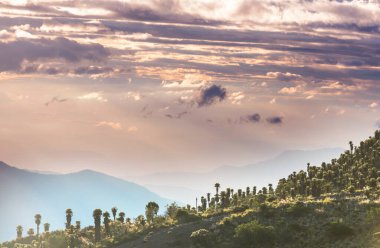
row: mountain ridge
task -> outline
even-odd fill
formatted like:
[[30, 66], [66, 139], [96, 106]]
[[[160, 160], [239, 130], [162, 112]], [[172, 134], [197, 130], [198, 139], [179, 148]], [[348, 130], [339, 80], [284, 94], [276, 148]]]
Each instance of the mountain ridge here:
[[146, 204], [150, 201], [156, 201], [163, 209], [165, 205], [171, 203], [172, 201], [162, 197], [157, 194], [138, 184], [91, 170], [86, 170], [64, 174], [44, 174], [32, 172], [14, 167], [3, 162], [0, 162], [0, 185], [2, 189], [0, 196], [3, 200], [0, 206], [0, 211], [7, 213], [0, 225], [0, 229], [5, 231], [0, 233], [0, 240], [10, 239], [15, 237], [15, 233], [14, 229], [17, 225], [21, 225], [27, 228], [35, 226], [34, 221], [34, 215], [38, 213], [42, 214], [42, 223], [50, 222], [52, 230], [63, 228], [65, 221], [65, 210], [70, 207], [74, 213], [73, 220], [77, 220], [78, 216], [83, 225], [92, 225], [93, 221], [91, 213], [93, 209], [98, 208], [109, 211], [115, 206], [126, 213], [127, 217], [135, 217], [140, 214], [142, 214]]
[[[237, 188], [249, 185], [265, 186], [271, 182], [276, 182], [279, 177], [285, 176], [294, 171], [299, 170], [304, 168], [309, 161], [312, 164], [320, 164], [332, 159], [344, 151], [344, 148], [324, 148], [313, 150], [286, 150], [267, 160], [260, 161], [256, 163], [239, 166], [222, 166], [206, 172], [170, 172], [156, 173], [133, 179], [138, 183], [144, 185], [148, 184], [169, 187], [178, 187], [179, 192], [182, 187], [195, 191], [199, 191], [205, 194], [205, 189], [213, 190], [210, 181], [218, 182], [225, 186]], [[183, 202], [194, 202], [196, 195], [192, 196], [187, 196], [180, 199]], [[154, 191], [155, 193], [162, 194], [158, 186]], [[239, 178], [238, 182], [235, 178]], [[173, 193], [172, 195], [179, 195]]]

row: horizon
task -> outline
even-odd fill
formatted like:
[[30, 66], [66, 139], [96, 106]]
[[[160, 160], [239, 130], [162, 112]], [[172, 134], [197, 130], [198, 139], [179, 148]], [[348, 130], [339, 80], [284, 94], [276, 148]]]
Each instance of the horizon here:
[[[149, 175], [177, 173], [194, 173], [196, 174], [209, 173], [219, 169], [231, 167], [234, 168], [241, 168], [249, 166], [254, 166], [261, 163], [270, 161], [280, 157], [283, 155], [286, 155], [290, 153], [303, 152], [307, 152], [330, 151], [340, 151], [342, 152], [348, 149], [340, 147], [332, 147], [330, 148], [323, 148], [312, 150], [304, 150], [300, 149], [290, 150], [285, 150], [275, 155], [259, 161], [252, 163], [240, 165], [222, 165], [213, 169], [205, 171], [161, 171], [153, 173], [142, 174], [136, 177], [143, 177]], [[0, 162], [10, 167], [26, 171], [43, 175], [65, 175], [78, 173], [88, 171], [95, 172], [121, 179], [126, 180], [130, 180], [134, 178], [125, 178], [119, 177], [115, 174], [95, 170], [91, 168], [82, 168], [76, 171], [62, 172], [56, 171], [50, 170], [52, 171], [44, 171], [36, 169], [29, 169], [25, 167], [19, 167], [0, 160]], [[318, 164], [313, 164], [316, 166], [321, 166]], [[329, 162], [328, 160], [323, 162]]]
[[[224, 164], [206, 171], [202, 170], [203, 171], [191, 171], [193, 170], [185, 171], [161, 171], [153, 173], [142, 174], [138, 176], [143, 176], [156, 174], [167, 173], [198, 173], [211, 172], [218, 169], [226, 167], [232, 167], [236, 168], [255, 165], [257, 164], [275, 159], [285, 154], [296, 152], [313, 152], [327, 150], [338, 150], [342, 151], [347, 150], [347, 148], [339, 147], [328, 147], [322, 148], [309, 150], [301, 149], [295, 149], [285, 150], [278, 153], [273, 156], [268, 157], [258, 161], [246, 164], [232, 165]], [[83, 171], [92, 171], [115, 177], [118, 177], [113, 174], [107, 174], [107, 172], [99, 171], [95, 170], [90, 167], [86, 168], [79, 168], [79, 170], [73, 171], [61, 172], [52, 170], [48, 171], [45, 171], [37, 169], [29, 169], [26, 167], [21, 167], [13, 165], [4, 161], [0, 161], [0, 162], [6, 165], [17, 169], [24, 170], [41, 174], [50, 174], [63, 175], [82, 172]], [[126, 180], [129, 178], [120, 178]], [[317, 163], [316, 166], [320, 166]], [[324, 161], [327, 162], [329, 161]]]

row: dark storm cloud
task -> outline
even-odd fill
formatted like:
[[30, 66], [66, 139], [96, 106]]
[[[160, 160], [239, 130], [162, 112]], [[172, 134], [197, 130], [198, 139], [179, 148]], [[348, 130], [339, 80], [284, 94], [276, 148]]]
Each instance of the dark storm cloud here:
[[0, 43], [0, 71], [17, 71], [20, 69], [22, 62], [26, 60], [32, 62], [41, 59], [62, 59], [68, 62], [78, 62], [82, 60], [88, 60], [98, 62], [103, 60], [108, 57], [109, 53], [102, 45], [96, 44], [81, 44], [75, 41], [68, 40], [68, 39], [59, 37], [52, 40], [48, 39], [40, 39], [28, 40], [26, 39], [14, 41], [6, 43]]
[[260, 122], [261, 118], [261, 115], [257, 113], [250, 115], [247, 116], [247, 120], [254, 123]]
[[277, 116], [271, 116], [273, 117], [269, 117], [265, 120], [270, 124], [277, 125], [279, 125], [283, 123], [283, 117]]
[[261, 120], [261, 115], [258, 113], [253, 113], [255, 114], [251, 114], [243, 117], [240, 117], [240, 120], [232, 121], [230, 118], [229, 121], [230, 124], [234, 122], [234, 123], [238, 124], [237, 123], [241, 124], [246, 123], [259, 123]]
[[227, 93], [226, 89], [221, 86], [217, 85], [210, 85], [212, 86], [206, 87], [201, 89], [199, 97], [196, 101], [198, 107], [208, 106], [214, 104], [214, 103], [223, 101], [226, 97]]

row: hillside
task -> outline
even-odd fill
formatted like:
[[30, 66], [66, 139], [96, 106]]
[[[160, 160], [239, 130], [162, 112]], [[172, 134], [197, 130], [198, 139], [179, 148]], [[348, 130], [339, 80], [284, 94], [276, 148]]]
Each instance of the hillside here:
[[[197, 247], [287, 247], [291, 248], [318, 247], [380, 247], [380, 202], [379, 198], [380, 168], [380, 131], [376, 131], [374, 136], [362, 142], [357, 146], [349, 142], [350, 148], [336, 159], [318, 166], [309, 165], [303, 170], [292, 173], [285, 178], [279, 180], [277, 188], [273, 188], [271, 184], [262, 188], [251, 187], [235, 190], [228, 188], [222, 191], [219, 183], [215, 184], [216, 194], [206, 195], [199, 200], [198, 213], [202, 220], [176, 226], [173, 230], [152, 232], [140, 238], [141, 247]], [[192, 235], [187, 235], [189, 226], [193, 227]], [[133, 247], [130, 242], [118, 248]], [[140, 242], [135, 240], [132, 244]], [[171, 233], [176, 233], [175, 238]]]
[[0, 207], [0, 212], [4, 213], [0, 225], [0, 240], [13, 239], [16, 234], [15, 229], [17, 225], [21, 225], [27, 228], [35, 226], [34, 221], [34, 216], [37, 212], [43, 215], [43, 222], [50, 222], [52, 230], [64, 228], [65, 218], [65, 210], [70, 207], [74, 213], [73, 220], [80, 220], [83, 226], [93, 224], [92, 210], [96, 208], [110, 209], [114, 206], [118, 206], [121, 210], [125, 211], [126, 215], [131, 218], [144, 213], [144, 207], [147, 202], [152, 200], [156, 201], [161, 205], [169, 204], [169, 200], [163, 198], [141, 186], [136, 184], [103, 174], [88, 170], [75, 173], [59, 175], [43, 174], [18, 169], [10, 166], [0, 161], [0, 184], [1, 188], [0, 195], [1, 202]]
[[380, 130], [357, 146], [349, 142], [349, 149], [330, 162], [323, 162], [320, 167], [310, 165], [279, 180], [275, 188], [272, 183], [262, 187], [250, 185], [239, 189], [225, 188], [219, 183], [214, 183], [215, 191], [199, 198], [196, 206], [181, 207], [173, 203], [167, 207], [164, 215], [157, 215], [158, 206], [154, 201], [145, 206], [145, 215], [132, 220], [118, 219], [114, 221], [109, 219], [109, 214], [103, 212], [103, 219], [101, 223], [102, 209], [94, 210], [94, 217], [98, 219], [97, 225], [83, 228], [73, 226], [65, 230], [54, 232], [47, 231], [38, 237], [33, 234], [1, 245], [8, 248], [25, 247], [36, 247], [41, 243], [47, 247], [62, 248], [86, 247], [119, 248], [146, 247], [146, 248], [169, 247], [173, 248], [192, 247], [238, 248], [242, 247], [285, 248], [380, 248]]

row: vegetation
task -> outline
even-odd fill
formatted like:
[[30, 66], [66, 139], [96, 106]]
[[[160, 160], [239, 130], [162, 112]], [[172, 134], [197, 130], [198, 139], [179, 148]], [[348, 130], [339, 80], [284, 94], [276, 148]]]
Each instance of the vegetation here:
[[274, 229], [272, 226], [265, 226], [260, 224], [256, 221], [252, 221], [247, 223], [237, 226], [235, 230], [235, 237], [238, 243], [243, 247], [253, 247], [257, 246], [262, 247], [274, 247], [276, 237]]
[[[70, 225], [73, 213], [70, 208], [66, 212], [66, 230], [50, 232], [48, 223], [44, 223], [44, 233], [40, 234], [41, 215], [37, 214], [35, 218], [37, 234], [33, 228], [26, 229], [29, 237], [23, 237], [23, 226], [17, 226], [16, 231], [17, 239], [0, 245], [7, 248], [24, 247], [50, 247], [54, 248], [73, 247], [117, 247], [119, 243], [126, 247], [137, 247], [140, 239], [143, 245], [152, 242], [150, 247], [285, 247], [294, 248], [347, 247], [380, 247], [380, 200], [379, 196], [380, 176], [380, 131], [376, 131], [374, 135], [356, 146], [349, 141], [349, 149], [338, 158], [328, 163], [322, 163], [320, 167], [307, 164], [306, 171], [293, 172], [286, 178], [281, 178], [275, 188], [272, 183], [260, 189], [255, 186], [250, 186], [243, 189], [221, 188], [221, 183], [215, 183], [215, 194], [209, 193], [197, 199], [195, 208], [189, 205], [181, 207], [174, 203], [167, 206], [163, 215], [158, 215], [160, 207], [156, 202], [148, 202], [145, 208], [145, 216], [141, 215], [133, 220], [127, 218], [125, 212], [120, 211], [115, 207], [111, 209], [112, 217], [109, 212], [98, 209], [93, 210], [94, 226], [81, 228], [80, 222], [76, 221], [76, 226]], [[179, 235], [181, 230], [192, 230], [187, 236]], [[169, 246], [166, 242], [171, 239], [175, 239]], [[176, 236], [171, 234], [177, 230]]]

